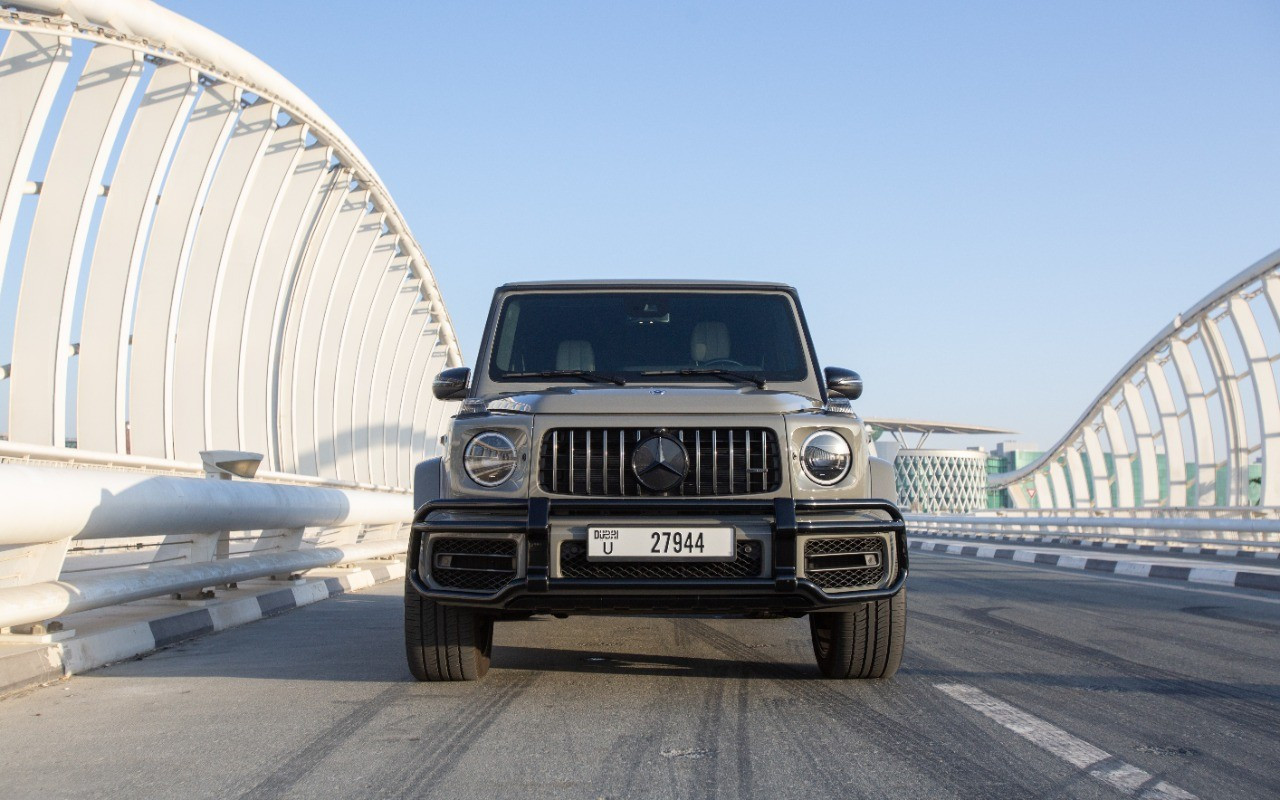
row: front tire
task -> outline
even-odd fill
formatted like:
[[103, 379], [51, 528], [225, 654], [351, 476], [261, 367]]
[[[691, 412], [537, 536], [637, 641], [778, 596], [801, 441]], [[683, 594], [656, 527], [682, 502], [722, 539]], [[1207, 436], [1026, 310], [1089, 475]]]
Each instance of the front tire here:
[[442, 605], [420, 595], [410, 586], [405, 587], [405, 640], [407, 660], [411, 672], [418, 681], [449, 681], [476, 680], [483, 677], [489, 669], [493, 632], [493, 618], [467, 609]]
[[810, 613], [809, 617], [814, 654], [823, 677], [839, 679], [887, 679], [895, 674], [900, 665], [905, 639], [906, 607], [906, 589], [890, 598], [865, 602], [851, 611]]

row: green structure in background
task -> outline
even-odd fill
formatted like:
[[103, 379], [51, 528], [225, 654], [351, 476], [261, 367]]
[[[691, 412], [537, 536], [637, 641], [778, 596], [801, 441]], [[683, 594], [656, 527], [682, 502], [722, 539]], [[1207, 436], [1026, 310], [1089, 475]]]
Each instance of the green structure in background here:
[[[998, 444], [996, 450], [988, 455], [987, 472], [989, 476], [1014, 471], [1032, 463], [1043, 455], [1043, 451], [1035, 450], [1032, 446], [1014, 442]], [[1160, 492], [1156, 498], [1144, 497], [1141, 464], [1135, 459], [1131, 464], [1136, 505], [1140, 507], [1169, 505], [1169, 472], [1166, 454], [1157, 454], [1157, 484]], [[1194, 490], [1189, 497], [1186, 505], [1193, 506], [1205, 505], [1210, 506], [1227, 505], [1229, 470], [1226, 464], [1217, 466], [1212, 497], [1202, 503]], [[1248, 466], [1248, 505], [1261, 505], [1263, 472], [1261, 463], [1253, 463]], [[988, 488], [987, 509], [1015, 508], [1007, 488]], [[1120, 506], [1117, 486], [1113, 481], [1110, 485], [1110, 507]], [[1087, 453], [1081, 456], [1088, 482], [1092, 483], [1093, 471]], [[1114, 457], [1106, 453], [1104, 474], [1114, 474]], [[1072, 495], [1090, 495], [1087, 486], [1083, 492], [1072, 484]], [[1027, 480], [1023, 484], [1028, 492], [1034, 493], [1035, 489], [1031, 481]], [[1195, 467], [1193, 461], [1186, 464], [1186, 474], [1192, 474]], [[1068, 485], [1072, 483], [1070, 470], [1065, 470]]]

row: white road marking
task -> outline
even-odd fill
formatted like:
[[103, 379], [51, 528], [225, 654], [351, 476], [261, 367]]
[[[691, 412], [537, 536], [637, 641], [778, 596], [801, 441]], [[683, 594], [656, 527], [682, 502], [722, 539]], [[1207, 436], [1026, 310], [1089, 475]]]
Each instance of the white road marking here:
[[1123, 762], [1111, 754], [1039, 718], [1025, 712], [967, 684], [953, 683], [949, 684], [934, 684], [936, 688], [1052, 754], [1085, 771], [1093, 777], [1110, 785], [1127, 795], [1135, 796], [1143, 800], [1199, 800], [1195, 795], [1163, 781], [1156, 781], [1152, 775], [1133, 765]]

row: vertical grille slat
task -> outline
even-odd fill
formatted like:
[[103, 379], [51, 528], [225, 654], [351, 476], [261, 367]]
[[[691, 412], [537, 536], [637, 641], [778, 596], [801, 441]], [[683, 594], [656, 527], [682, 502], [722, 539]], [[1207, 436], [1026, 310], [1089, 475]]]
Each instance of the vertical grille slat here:
[[760, 445], [762, 476], [762, 486], [767, 486], [769, 483], [769, 461], [767, 443], [764, 431], [760, 431]]
[[695, 432], [695, 449], [694, 453], [695, 465], [695, 494], [701, 494], [702, 490], [702, 459], [701, 436], [701, 429]]
[[712, 472], [712, 481], [711, 494], [718, 494], [719, 473], [718, 466], [718, 451], [717, 432], [714, 428], [711, 432]]
[[[548, 493], [575, 496], [642, 496], [655, 494], [640, 485], [630, 468], [630, 455], [637, 444], [657, 430], [648, 428], [559, 428], [545, 432], [538, 458], [540, 487]], [[709, 428], [675, 429], [668, 433], [683, 444], [688, 455], [688, 470], [684, 482], [665, 494], [669, 496], [733, 496], [777, 491], [781, 476], [777, 433], [767, 428]]]

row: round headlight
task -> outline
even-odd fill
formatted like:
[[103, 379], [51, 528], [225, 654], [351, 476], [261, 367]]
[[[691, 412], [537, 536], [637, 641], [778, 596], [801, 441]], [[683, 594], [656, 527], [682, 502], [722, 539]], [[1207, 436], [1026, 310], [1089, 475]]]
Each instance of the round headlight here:
[[492, 487], [502, 484], [510, 478], [515, 471], [517, 460], [515, 446], [507, 436], [493, 431], [487, 431], [475, 436], [466, 446], [463, 459], [465, 469], [469, 477], [481, 486]]
[[801, 463], [807, 476], [817, 483], [823, 485], [832, 485], [840, 481], [847, 475], [852, 461], [850, 448], [845, 439], [832, 430], [824, 430], [813, 433], [805, 439], [801, 451]]

